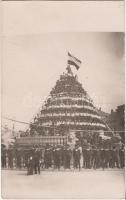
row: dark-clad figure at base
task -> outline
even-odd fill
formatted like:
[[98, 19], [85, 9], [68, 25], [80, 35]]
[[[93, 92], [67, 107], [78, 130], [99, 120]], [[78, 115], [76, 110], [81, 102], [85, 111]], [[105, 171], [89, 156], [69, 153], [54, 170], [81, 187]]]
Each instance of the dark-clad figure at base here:
[[33, 157], [31, 156], [29, 159], [28, 164], [28, 168], [27, 175], [33, 175], [33, 169], [34, 165], [33, 161]]
[[74, 168], [79, 168], [80, 171], [80, 162], [81, 154], [80, 150], [79, 145], [76, 144], [76, 145], [73, 151], [74, 164]]
[[101, 162], [101, 166], [104, 171], [105, 165], [105, 149], [101, 148], [100, 156]]
[[85, 168], [86, 168], [90, 169], [91, 167], [91, 150], [90, 146], [87, 146], [86, 150], [85, 148]]
[[34, 160], [34, 168], [35, 174], [40, 174], [40, 152], [37, 148], [34, 153], [33, 162]]
[[57, 146], [54, 151], [53, 154], [54, 152], [53, 158], [54, 156], [54, 167], [57, 168], [59, 169], [57, 170], [60, 170], [61, 164], [61, 150], [60, 146]]
[[113, 155], [112, 156], [113, 160], [112, 164], [112, 168], [115, 168], [113, 167], [119, 168], [119, 150], [117, 149], [115, 148], [117, 147], [113, 147]]
[[6, 151], [2, 151], [1, 154], [1, 160], [2, 168], [6, 168]]
[[113, 157], [113, 151], [111, 146], [109, 149], [109, 168], [112, 168], [113, 164], [112, 166], [113, 159], [112, 155]]
[[123, 147], [122, 147], [119, 152], [120, 162], [120, 167], [123, 168], [125, 163], [125, 151]]
[[52, 165], [52, 147], [51, 149], [49, 145], [46, 145], [44, 156], [44, 160], [45, 166], [46, 169], [50, 168]]
[[64, 168], [66, 169], [70, 169], [70, 163], [72, 154], [71, 150], [69, 146], [68, 145], [65, 149], [64, 154]]
[[94, 169], [96, 169], [100, 168], [100, 149], [98, 149], [97, 146], [94, 150]]
[[105, 151], [105, 168], [108, 168], [109, 166], [110, 161], [111, 159], [110, 152], [108, 148], [106, 148]]

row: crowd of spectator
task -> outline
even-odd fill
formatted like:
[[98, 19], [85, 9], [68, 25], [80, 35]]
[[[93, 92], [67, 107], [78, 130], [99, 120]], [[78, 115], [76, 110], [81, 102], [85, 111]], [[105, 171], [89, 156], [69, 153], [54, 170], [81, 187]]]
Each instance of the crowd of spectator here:
[[33, 174], [34, 171], [40, 173], [40, 168], [41, 170], [50, 169], [59, 169], [57, 170], [64, 169], [78, 169], [80, 170], [81, 168], [88, 169], [94, 169], [119, 168], [123, 168], [124, 166], [124, 146], [123, 144], [119, 146], [118, 146], [113, 143], [113, 145], [109, 145], [109, 143], [103, 144], [102, 140], [100, 146], [100, 141], [98, 141], [98, 138], [96, 134], [95, 138], [87, 138], [87, 140], [81, 140], [81, 143], [77, 142], [76, 143], [74, 147], [68, 144], [56, 144], [52, 145], [46, 144], [46, 146], [44, 147], [36, 146], [30, 149], [24, 150], [26, 149], [18, 150], [10, 149], [2, 151], [2, 158], [1, 160], [2, 168], [15, 169], [27, 169], [29, 174]]

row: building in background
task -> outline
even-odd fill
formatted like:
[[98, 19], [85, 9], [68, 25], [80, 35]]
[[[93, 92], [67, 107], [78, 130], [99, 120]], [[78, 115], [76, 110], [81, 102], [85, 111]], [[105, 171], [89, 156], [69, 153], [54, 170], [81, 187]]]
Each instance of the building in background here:
[[110, 128], [115, 131], [123, 131], [121, 132], [120, 133], [120, 134], [124, 142], [125, 134], [124, 135], [125, 127], [125, 106], [124, 104], [122, 105], [117, 106], [116, 110], [114, 111], [115, 110], [111, 110], [110, 116], [109, 114], [107, 118], [106, 116], [106, 121]]
[[106, 117], [108, 125], [110, 126], [112, 130], [119, 131], [124, 131], [125, 129], [125, 122], [124, 124], [125, 116], [125, 106], [124, 104], [119, 106], [118, 106], [115, 111], [113, 110], [112, 109], [110, 115], [108, 115], [107, 119]]

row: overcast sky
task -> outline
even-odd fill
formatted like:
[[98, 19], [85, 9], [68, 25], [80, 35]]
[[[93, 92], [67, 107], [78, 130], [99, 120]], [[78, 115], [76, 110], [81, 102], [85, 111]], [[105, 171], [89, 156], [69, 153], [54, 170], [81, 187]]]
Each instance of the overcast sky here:
[[[94, 101], [94, 103], [97, 107], [101, 107], [103, 111], [108, 112], [112, 109], [114, 109], [119, 105], [124, 103], [124, 33], [104, 32], [79, 32], [71, 31], [53, 33], [35, 29], [37, 22], [37, 28], [43, 26], [43, 24], [40, 20], [38, 21], [29, 17], [30, 29], [24, 18], [19, 17], [24, 11], [24, 15], [32, 10], [33, 16], [38, 17], [37, 12], [34, 11], [34, 7], [30, 7], [26, 10], [21, 7], [12, 4], [8, 7], [5, 3], [4, 8], [4, 23], [3, 54], [2, 61], [3, 59], [2, 78], [3, 88], [2, 92], [3, 96], [2, 113], [5, 116], [19, 120], [29, 122], [41, 106], [45, 98], [49, 95], [50, 91], [55, 84], [60, 75], [64, 72], [67, 65], [67, 53], [68, 51], [75, 56], [79, 58], [82, 62], [81, 68], [77, 71], [78, 79], [82, 83], [84, 88]], [[43, 9], [38, 9], [38, 13], [40, 14]], [[20, 128], [18, 124], [15, 127]]]

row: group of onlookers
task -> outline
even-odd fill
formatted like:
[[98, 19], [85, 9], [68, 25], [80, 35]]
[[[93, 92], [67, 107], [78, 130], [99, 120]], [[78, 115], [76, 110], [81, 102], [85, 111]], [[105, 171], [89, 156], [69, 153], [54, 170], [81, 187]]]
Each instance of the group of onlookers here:
[[[43, 150], [39, 148], [34, 148], [26, 152], [25, 152], [23, 156], [22, 157], [19, 151], [14, 158], [12, 153], [8, 153], [8, 155], [2, 155], [2, 167], [5, 168], [11, 168], [9, 169], [17, 168], [21, 169], [26, 167], [28, 171], [28, 175], [35, 173], [39, 173], [40, 175], [40, 169], [44, 170], [45, 169], [78, 169], [80, 170], [81, 168], [88, 169], [96, 169], [103, 168], [101, 169], [110, 168], [123, 168], [124, 166], [124, 147], [118, 148], [115, 147], [111, 148], [103, 148], [101, 147], [99, 148], [95, 146], [81, 146], [77, 144], [76, 144], [74, 148], [72, 148], [68, 145], [56, 145], [52, 146], [50, 145], [46, 145], [46, 146]], [[8, 158], [5, 157], [8, 156]]]

